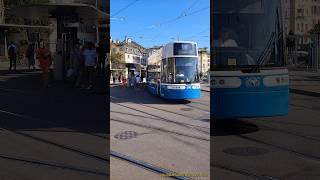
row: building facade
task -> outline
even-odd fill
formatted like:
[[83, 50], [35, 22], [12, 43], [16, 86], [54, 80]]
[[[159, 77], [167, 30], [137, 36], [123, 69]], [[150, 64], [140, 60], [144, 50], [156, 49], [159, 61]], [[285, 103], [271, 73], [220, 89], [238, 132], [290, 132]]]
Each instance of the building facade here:
[[111, 56], [116, 53], [121, 54], [121, 59], [117, 61], [119, 61], [125, 64], [125, 69], [122, 70], [113, 68], [112, 63], [111, 66], [111, 70], [114, 71], [124, 71], [125, 75], [131, 72], [135, 74], [140, 74], [142, 75], [146, 70], [147, 65], [148, 55], [147, 49], [146, 49], [142, 46], [136, 42], [129, 38], [127, 38], [123, 41], [119, 41], [117, 40], [111, 42]]
[[208, 75], [210, 72], [210, 54], [208, 48], [199, 48], [198, 51], [199, 61], [198, 65], [199, 73], [202, 73], [202, 75]]
[[159, 47], [155, 47], [147, 49], [148, 54], [148, 58], [147, 63], [149, 65], [160, 65], [162, 57], [162, 48], [160, 45]]
[[314, 27], [316, 24], [320, 22], [320, 0], [282, 0], [283, 9], [284, 25], [284, 30], [287, 34], [291, 31], [296, 37], [298, 46], [309, 44], [311, 41], [310, 36], [310, 32]]

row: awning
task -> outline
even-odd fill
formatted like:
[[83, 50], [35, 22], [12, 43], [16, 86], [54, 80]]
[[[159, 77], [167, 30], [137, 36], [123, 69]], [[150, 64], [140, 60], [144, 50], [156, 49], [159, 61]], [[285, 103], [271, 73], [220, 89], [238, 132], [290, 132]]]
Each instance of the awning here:
[[39, 4], [25, 5], [15, 7], [8, 10], [6, 11], [10, 14], [20, 17], [28, 17], [32, 18], [47, 17], [54, 15], [72, 15], [75, 13], [79, 14], [80, 18], [90, 19], [99, 21], [101, 23], [110, 24], [110, 14], [108, 14], [100, 10], [94, 6], [92, 5], [77, 3], [47, 3], [43, 4]]
[[9, 27], [7, 28], [13, 27], [28, 28], [40, 28], [49, 29], [52, 27], [48, 26], [44, 26], [30, 25], [13, 24], [0, 24], [0, 27]]

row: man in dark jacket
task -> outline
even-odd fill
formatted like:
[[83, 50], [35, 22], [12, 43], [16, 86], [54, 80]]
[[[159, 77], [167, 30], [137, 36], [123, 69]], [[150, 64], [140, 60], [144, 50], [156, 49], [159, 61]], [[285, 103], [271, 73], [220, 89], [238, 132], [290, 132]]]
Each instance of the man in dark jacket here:
[[16, 70], [16, 65], [17, 57], [18, 49], [16, 45], [12, 42], [11, 42], [8, 48], [8, 53], [10, 60], [10, 66], [9, 70], [11, 70], [13, 65], [14, 65], [14, 70]]

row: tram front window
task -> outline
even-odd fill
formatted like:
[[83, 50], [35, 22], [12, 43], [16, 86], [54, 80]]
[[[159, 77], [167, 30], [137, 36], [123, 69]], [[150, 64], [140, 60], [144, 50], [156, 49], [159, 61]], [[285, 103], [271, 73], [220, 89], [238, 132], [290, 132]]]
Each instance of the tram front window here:
[[192, 83], [199, 82], [198, 72], [197, 67], [197, 58], [176, 58], [175, 61], [175, 83]]
[[280, 66], [283, 62], [284, 59], [282, 55], [283, 41], [281, 21], [281, 9], [279, 0], [222, 0], [214, 2], [213, 29], [214, 44], [215, 64], [216, 67], [236, 66], [236, 67], [257, 66]]

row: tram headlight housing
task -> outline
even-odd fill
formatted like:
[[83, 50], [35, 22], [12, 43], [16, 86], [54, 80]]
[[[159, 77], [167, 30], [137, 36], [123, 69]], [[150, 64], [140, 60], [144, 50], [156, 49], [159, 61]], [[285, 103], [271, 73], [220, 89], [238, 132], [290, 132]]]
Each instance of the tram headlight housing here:
[[240, 87], [242, 83], [241, 84], [241, 79], [238, 77], [212, 77], [211, 80], [211, 87], [216, 88], [238, 88]]
[[265, 76], [263, 80], [264, 86], [268, 87], [281, 86], [288, 86], [289, 84], [289, 76], [287, 75], [278, 75], [274, 76]]

